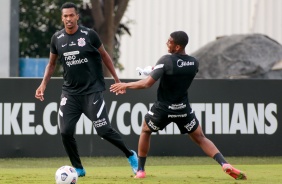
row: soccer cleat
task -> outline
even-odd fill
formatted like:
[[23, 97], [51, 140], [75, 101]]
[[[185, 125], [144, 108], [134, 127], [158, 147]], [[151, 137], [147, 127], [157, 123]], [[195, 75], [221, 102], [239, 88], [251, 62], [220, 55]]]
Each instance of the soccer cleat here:
[[228, 174], [232, 177], [237, 180], [246, 180], [247, 178], [245, 174], [241, 171], [233, 167], [232, 165], [228, 164], [223, 164], [222, 167], [223, 171]]
[[78, 175], [78, 177], [84, 177], [86, 174], [86, 172], [84, 168], [80, 169], [82, 168], [75, 168], [76, 171]]
[[131, 167], [134, 174], [136, 174], [138, 167], [138, 159], [137, 155], [135, 151], [131, 150], [133, 153], [134, 154], [129, 157], [128, 158], [128, 162], [129, 162]]
[[145, 171], [139, 170], [138, 172], [137, 170], [136, 176], [133, 178], [145, 178], [146, 176], [146, 175]]

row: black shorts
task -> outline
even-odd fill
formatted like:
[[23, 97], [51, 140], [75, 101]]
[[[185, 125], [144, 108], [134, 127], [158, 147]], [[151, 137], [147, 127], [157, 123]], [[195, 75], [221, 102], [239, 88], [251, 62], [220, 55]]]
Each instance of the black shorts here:
[[67, 134], [74, 134], [76, 125], [82, 113], [91, 120], [98, 134], [99, 135], [104, 132], [108, 130], [111, 126], [108, 116], [106, 106], [102, 92], [98, 92], [85, 95], [76, 95], [62, 94], [61, 99], [59, 111], [60, 123], [60, 132]]
[[146, 123], [150, 129], [151, 131], [156, 132], [160, 130], [163, 130], [168, 124], [173, 123], [171, 122], [176, 123], [181, 133], [181, 134], [190, 133], [191, 133], [196, 130], [199, 125], [199, 122], [196, 117], [189, 104], [190, 103], [183, 103], [167, 105], [156, 102], [151, 108], [149, 112], [145, 115], [145, 119]]

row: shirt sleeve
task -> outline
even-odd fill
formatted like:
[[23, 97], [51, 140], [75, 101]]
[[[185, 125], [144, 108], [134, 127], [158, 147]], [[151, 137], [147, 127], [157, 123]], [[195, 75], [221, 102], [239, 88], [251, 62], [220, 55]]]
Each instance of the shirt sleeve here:
[[50, 48], [50, 52], [54, 54], [58, 54], [57, 48], [56, 45], [57, 45], [56, 42], [56, 38], [55, 34], [54, 34], [51, 39]]
[[91, 29], [89, 32], [89, 35], [91, 43], [94, 47], [98, 49], [102, 44], [102, 43], [99, 36], [98, 36], [97, 32]]
[[168, 69], [168, 66], [170, 59], [169, 55], [164, 55], [166, 56], [162, 56], [158, 61], [154, 67], [153, 71], [150, 74], [150, 75], [153, 79], [157, 81], [160, 78], [165, 74]]

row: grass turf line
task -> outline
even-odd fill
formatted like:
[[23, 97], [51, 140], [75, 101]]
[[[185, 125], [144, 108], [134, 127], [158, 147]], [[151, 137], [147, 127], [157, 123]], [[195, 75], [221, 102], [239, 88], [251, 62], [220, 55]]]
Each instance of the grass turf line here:
[[[281, 183], [282, 178], [281, 174], [282, 166], [282, 157], [225, 157], [229, 162], [240, 169], [247, 173], [248, 181], [237, 181], [224, 173], [221, 168], [213, 159], [206, 157], [148, 157], [146, 168], [147, 178], [142, 180], [133, 178], [133, 175], [125, 157], [81, 157], [82, 161], [87, 172], [86, 177], [79, 178], [78, 183], [93, 184], [97, 183], [106, 184], [112, 184], [136, 183], [141, 184], [157, 183], [168, 184], [195, 183], [199, 184], [206, 183], [213, 183], [222, 184], [226, 183], [237, 184], [242, 182], [247, 183], [254, 183], [262, 184], [267, 183], [276, 184]], [[54, 176], [57, 168], [63, 165], [69, 165], [69, 160], [65, 157], [60, 158], [18, 158], [0, 159], [0, 183], [3, 184], [36, 184], [45, 184], [55, 183]]]

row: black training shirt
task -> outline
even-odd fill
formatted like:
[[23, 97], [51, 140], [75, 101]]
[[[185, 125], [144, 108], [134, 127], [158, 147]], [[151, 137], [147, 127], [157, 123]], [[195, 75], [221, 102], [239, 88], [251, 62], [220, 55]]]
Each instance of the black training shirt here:
[[159, 102], [168, 103], [168, 104], [179, 103], [184, 102], [188, 100], [188, 96], [187, 91], [193, 80], [198, 70], [199, 63], [195, 58], [187, 55], [172, 54], [170, 55], [165, 55], [160, 58], [156, 64], [153, 70], [150, 74], [153, 79], [156, 80], [160, 79], [160, 83], [158, 89], [157, 97]]
[[99, 37], [95, 31], [91, 29], [81, 26], [79, 26], [78, 30], [74, 34], [70, 35], [65, 32], [65, 28], [55, 33], [52, 37], [50, 47], [50, 52], [58, 55], [58, 58], [61, 63], [63, 67], [63, 74], [64, 82], [62, 88], [63, 93], [67, 94], [76, 95], [82, 95], [105, 90], [105, 86], [102, 68], [102, 61], [101, 56], [98, 49], [102, 44]]

